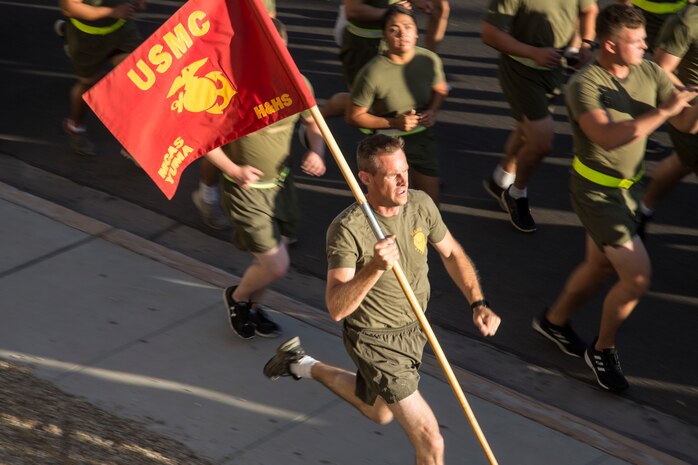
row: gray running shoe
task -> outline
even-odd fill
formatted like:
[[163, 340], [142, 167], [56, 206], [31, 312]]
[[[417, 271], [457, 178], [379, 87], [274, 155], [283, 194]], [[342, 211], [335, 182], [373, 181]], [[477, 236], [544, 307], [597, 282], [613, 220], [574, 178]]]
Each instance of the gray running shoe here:
[[297, 336], [288, 340], [282, 344], [276, 349], [276, 353], [265, 365], [263, 371], [264, 375], [273, 380], [283, 376], [292, 376], [296, 381], [302, 378], [293, 374], [290, 370], [290, 365], [299, 361], [305, 356], [305, 352], [301, 345], [300, 338]]
[[210, 204], [205, 202], [199, 190], [197, 188], [192, 194], [192, 201], [199, 212], [202, 222], [207, 226], [213, 229], [222, 230], [230, 228], [230, 224], [228, 220], [221, 211], [219, 206]]
[[75, 153], [81, 156], [91, 157], [96, 155], [95, 150], [95, 145], [91, 142], [87, 136], [87, 131], [82, 127], [75, 129], [71, 128], [68, 124], [68, 119], [64, 119], [63, 126], [65, 131], [69, 138], [71, 147]]

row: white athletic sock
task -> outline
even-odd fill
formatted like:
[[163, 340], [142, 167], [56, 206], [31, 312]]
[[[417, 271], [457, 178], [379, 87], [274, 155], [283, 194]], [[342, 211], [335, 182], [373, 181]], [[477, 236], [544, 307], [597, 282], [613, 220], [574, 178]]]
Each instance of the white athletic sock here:
[[512, 184], [509, 189], [509, 194], [512, 198], [517, 199], [524, 197], [527, 197], [527, 188], [522, 189], [524, 190], [519, 189], [514, 185]]
[[86, 132], [86, 128], [84, 126], [80, 125], [76, 125], [74, 121], [72, 119], [68, 118], [65, 121], [65, 123], [70, 132], [77, 133], [82, 133]]
[[319, 362], [309, 355], [305, 355], [296, 363], [290, 364], [289, 368], [292, 374], [302, 378], [312, 378], [311, 371], [312, 366]]
[[649, 217], [653, 216], [655, 210], [648, 207], [641, 201], [639, 205], [639, 209], [643, 215]]
[[495, 169], [492, 176], [496, 184], [500, 187], [504, 189], [508, 188], [515, 180], [515, 174], [507, 172], [498, 164]]
[[202, 195], [203, 201], [208, 204], [217, 204], [219, 201], [219, 193], [218, 186], [208, 186], [201, 180], [199, 184], [199, 189]]

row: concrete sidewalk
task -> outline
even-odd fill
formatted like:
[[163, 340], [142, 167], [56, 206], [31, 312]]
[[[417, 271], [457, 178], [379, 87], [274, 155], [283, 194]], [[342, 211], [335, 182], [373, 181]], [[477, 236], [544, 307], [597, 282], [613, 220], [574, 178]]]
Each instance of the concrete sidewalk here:
[[[143, 422], [154, 431], [185, 444], [199, 456], [218, 464], [413, 464], [413, 450], [398, 425], [379, 426], [370, 422], [314, 381], [282, 379], [272, 383], [262, 375], [262, 366], [285, 338], [299, 334], [308, 353], [321, 360], [351, 368], [341, 343], [337, 325], [320, 309], [311, 308], [272, 292], [268, 303], [285, 333], [280, 339], [241, 340], [228, 329], [220, 289], [238, 278], [147, 241], [0, 183], [0, 298], [3, 320], [0, 330], [0, 358], [32, 366], [39, 377], [114, 414]], [[461, 370], [455, 370], [499, 464], [559, 465], [681, 464], [678, 460], [581, 423], [574, 426], [582, 432], [571, 436], [467, 393], [487, 390], [495, 397], [517, 395]], [[420, 389], [434, 409], [442, 427], [448, 463], [488, 464], [452, 391], [432, 358], [428, 357]], [[550, 416], [559, 414], [555, 409], [547, 409]], [[519, 397], [518, 403], [533, 402]], [[559, 418], [560, 423], [574, 419]]]

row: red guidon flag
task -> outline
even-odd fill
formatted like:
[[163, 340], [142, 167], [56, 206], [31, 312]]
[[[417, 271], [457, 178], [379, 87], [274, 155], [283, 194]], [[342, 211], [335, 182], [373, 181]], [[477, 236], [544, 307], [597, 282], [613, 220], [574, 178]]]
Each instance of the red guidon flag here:
[[137, 49], [83, 96], [98, 117], [136, 160], [169, 199], [174, 195], [183, 171], [189, 164], [210, 150], [315, 105], [314, 99], [303, 80], [287, 49], [259, 0], [190, 0]]

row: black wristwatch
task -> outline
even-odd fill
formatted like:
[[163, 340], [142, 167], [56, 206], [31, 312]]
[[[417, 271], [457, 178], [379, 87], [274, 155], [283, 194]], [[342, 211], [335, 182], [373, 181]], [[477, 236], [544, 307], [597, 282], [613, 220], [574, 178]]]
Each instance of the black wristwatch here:
[[488, 301], [484, 299], [480, 299], [471, 303], [471, 310], [473, 311], [477, 308], [482, 306], [488, 308], [490, 307]]
[[599, 44], [596, 42], [592, 40], [588, 39], [582, 39], [582, 42], [590, 46], [590, 49], [593, 51], [599, 48]]

